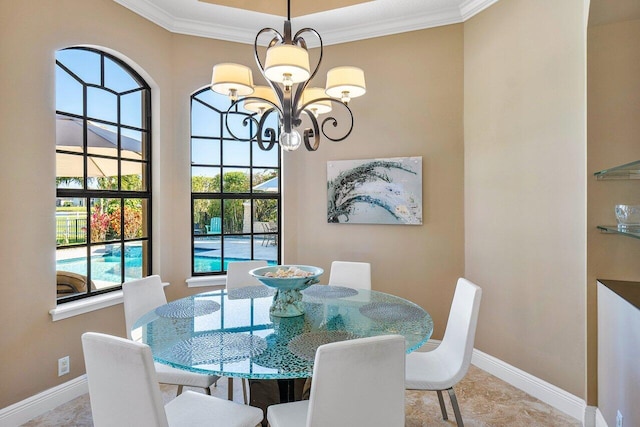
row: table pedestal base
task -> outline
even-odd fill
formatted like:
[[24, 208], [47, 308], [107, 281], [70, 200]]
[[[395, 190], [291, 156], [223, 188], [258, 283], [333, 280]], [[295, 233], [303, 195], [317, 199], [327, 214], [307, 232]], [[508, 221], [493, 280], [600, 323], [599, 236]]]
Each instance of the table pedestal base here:
[[270, 310], [270, 315], [277, 317], [296, 317], [304, 314], [302, 299], [302, 295], [299, 289], [277, 289]]

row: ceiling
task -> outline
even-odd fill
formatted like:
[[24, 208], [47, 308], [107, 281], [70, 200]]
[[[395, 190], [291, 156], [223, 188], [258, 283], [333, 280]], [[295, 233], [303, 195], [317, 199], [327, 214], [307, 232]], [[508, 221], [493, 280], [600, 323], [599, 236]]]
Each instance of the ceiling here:
[[[463, 22], [499, 0], [293, 0], [291, 6], [291, 18], [293, 32], [309, 26], [320, 33], [325, 45], [340, 43]], [[252, 44], [257, 33], [261, 28], [272, 27], [281, 32], [287, 13], [286, 0], [113, 0], [121, 5], [172, 32], [177, 33]]]
[[[283, 16], [287, 16], [287, 0], [262, 0], [258, 1], [254, 0], [199, 0], [203, 2], [242, 9], [269, 14], [274, 14]], [[347, 7], [356, 4], [363, 3], [374, 0], [336, 0], [310, 1], [294, 1], [290, 6], [290, 17], [296, 17]]]

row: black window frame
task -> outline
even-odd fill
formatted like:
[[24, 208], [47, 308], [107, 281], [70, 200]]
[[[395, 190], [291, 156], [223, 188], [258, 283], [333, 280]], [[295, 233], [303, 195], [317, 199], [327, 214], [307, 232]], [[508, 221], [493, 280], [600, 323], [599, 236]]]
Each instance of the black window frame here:
[[[191, 184], [190, 212], [191, 216], [191, 272], [194, 277], [225, 275], [227, 272], [225, 268], [225, 237], [240, 236], [248, 236], [253, 243], [262, 239], [274, 239], [277, 247], [277, 264], [281, 264], [282, 244], [281, 234], [282, 210], [281, 180], [282, 166], [282, 153], [278, 144], [271, 148], [277, 151], [277, 166], [266, 166], [254, 165], [253, 156], [254, 152], [259, 149], [255, 138], [248, 137], [255, 132], [255, 124], [253, 120], [247, 120], [247, 138], [237, 139], [227, 135], [224, 130], [226, 117], [229, 112], [216, 107], [196, 97], [204, 92], [212, 90], [207, 86], [193, 93], [190, 97], [190, 121], [192, 125], [193, 115], [193, 103], [196, 102], [220, 115], [220, 126], [218, 136], [210, 136], [193, 134], [193, 125], [190, 126], [190, 175], [193, 179], [193, 168], [202, 167], [219, 169], [220, 180], [220, 192], [194, 192]], [[224, 200], [242, 199], [249, 200], [252, 214], [250, 232], [231, 233], [225, 232]], [[195, 243], [196, 237], [220, 236], [220, 271], [195, 271]], [[203, 234], [196, 227], [194, 204], [195, 200], [219, 200], [221, 207], [221, 228], [220, 233]], [[275, 200], [277, 211], [276, 231], [270, 231], [256, 230], [255, 224], [253, 220], [254, 204], [258, 200]], [[220, 164], [208, 164], [195, 163], [192, 156], [194, 139], [215, 141], [219, 142]], [[249, 169], [249, 192], [224, 192], [224, 170], [231, 168]], [[225, 163], [224, 146], [226, 141], [236, 141], [249, 142], [250, 161], [249, 166]], [[274, 170], [278, 179], [278, 191], [271, 193], [254, 192], [253, 170]], [[236, 106], [230, 114], [239, 114], [248, 117], [256, 118], [256, 114], [243, 112]], [[250, 259], [255, 260], [254, 244], [250, 244]], [[217, 97], [224, 96], [211, 92]]]
[[[86, 291], [65, 296], [57, 296], [57, 305], [97, 295], [118, 291], [122, 289], [122, 283], [126, 281], [126, 266], [125, 261], [127, 244], [138, 242], [146, 242], [142, 264], [141, 278], [151, 275], [153, 254], [152, 240], [152, 135], [151, 88], [141, 75], [123, 60], [101, 50], [89, 47], [75, 46], [58, 50], [79, 50], [92, 52], [100, 56], [100, 84], [86, 82], [56, 58], [56, 65], [82, 85], [83, 95], [83, 115], [57, 110], [55, 114], [83, 121], [84, 145], [83, 153], [84, 171], [84, 179], [81, 188], [59, 188], [56, 184], [56, 199], [83, 199], [86, 210], [86, 235], [84, 243], [56, 245], [56, 250], [86, 247], [87, 281]], [[117, 190], [95, 189], [88, 188], [87, 164], [88, 160], [87, 139], [87, 125], [88, 121], [118, 128], [118, 170], [121, 171], [121, 160], [142, 164], [142, 179], [145, 184], [145, 190], [122, 190], [122, 175], [118, 173]], [[117, 121], [115, 122], [89, 116], [88, 111], [87, 88], [102, 89], [119, 97], [140, 91], [142, 112], [140, 128], [122, 123], [120, 102], [117, 103]], [[115, 244], [120, 244], [120, 271], [121, 281], [118, 286], [112, 286], [99, 290], [92, 289], [91, 258], [91, 247]], [[120, 199], [120, 229], [119, 238], [96, 242], [91, 242], [91, 199]], [[125, 199], [140, 199], [146, 201], [144, 221], [146, 234], [141, 237], [127, 238], [125, 232]], [[128, 90], [120, 92], [105, 86], [105, 57], [120, 66], [140, 87]], [[121, 129], [139, 132], [145, 136], [141, 138], [142, 150], [146, 155], [140, 160], [121, 157]], [[70, 154], [64, 150], [60, 150], [56, 148], [56, 153]], [[92, 153], [91, 157], [101, 157]]]

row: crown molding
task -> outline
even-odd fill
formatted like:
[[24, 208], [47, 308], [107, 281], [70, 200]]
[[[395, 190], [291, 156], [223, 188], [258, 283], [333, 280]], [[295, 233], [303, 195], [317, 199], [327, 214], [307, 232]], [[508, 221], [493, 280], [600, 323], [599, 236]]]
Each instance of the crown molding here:
[[460, 6], [460, 13], [463, 22], [471, 18], [477, 14], [481, 12], [495, 3], [499, 0], [465, 0]]
[[[336, 44], [448, 25], [464, 22], [497, 2], [499, 0], [464, 0], [458, 6], [427, 10], [417, 13], [409, 7], [398, 14], [387, 13], [390, 4], [381, 2], [370, 2], [330, 11], [293, 18], [291, 23], [296, 27], [312, 27], [322, 34], [324, 45]], [[216, 6], [215, 18], [203, 16], [196, 19], [181, 17], [149, 0], [115, 0], [113, 1], [171, 32], [181, 34], [248, 44], [253, 44], [257, 29], [265, 27], [281, 28], [283, 17], [221, 6]], [[372, 7], [375, 11], [364, 20], [361, 16], [368, 15]], [[227, 25], [223, 22], [233, 22], [233, 25]], [[359, 17], [354, 24], [353, 16]], [[198, 8], [207, 7], [200, 4]], [[348, 24], [344, 20], [352, 20]]]
[[114, 0], [115, 2], [139, 15], [148, 20], [172, 32], [173, 23], [176, 18], [161, 8], [160, 8], [146, 0]]
[[[323, 29], [320, 23], [314, 26], [322, 35], [324, 45], [337, 44], [396, 34], [459, 23], [462, 21], [458, 8], [450, 8], [436, 11], [432, 11], [419, 14], [415, 14], [409, 17], [392, 17], [385, 19], [381, 19], [374, 21], [370, 21], [365, 24], [347, 26], [337, 29]], [[309, 23], [301, 26], [310, 26], [314, 19], [308, 19]]]

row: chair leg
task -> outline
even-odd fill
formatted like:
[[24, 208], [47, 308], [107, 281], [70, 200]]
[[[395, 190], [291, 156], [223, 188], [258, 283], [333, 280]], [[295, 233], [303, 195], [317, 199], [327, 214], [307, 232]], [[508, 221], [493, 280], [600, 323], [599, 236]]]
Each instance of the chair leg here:
[[233, 379], [234, 378], [230, 377], [228, 379], [228, 400], [233, 401]]
[[242, 380], [243, 396], [245, 405], [248, 404], [247, 390], [246, 383], [247, 385], [247, 381], [244, 377]]
[[210, 387], [206, 387], [205, 389], [205, 393], [208, 395], [211, 395], [211, 391]]
[[443, 397], [442, 392], [441, 390], [437, 390], [438, 401], [439, 401], [441, 411], [443, 418], [443, 420], [448, 420], [448, 417], [444, 401]]
[[455, 393], [453, 389], [454, 388], [449, 388], [448, 391], [449, 395], [453, 408], [455, 417], [457, 424], [458, 427], [464, 427], [464, 426], [462, 418]]
[[177, 396], [179, 396], [183, 391], [183, 385], [178, 385]]

